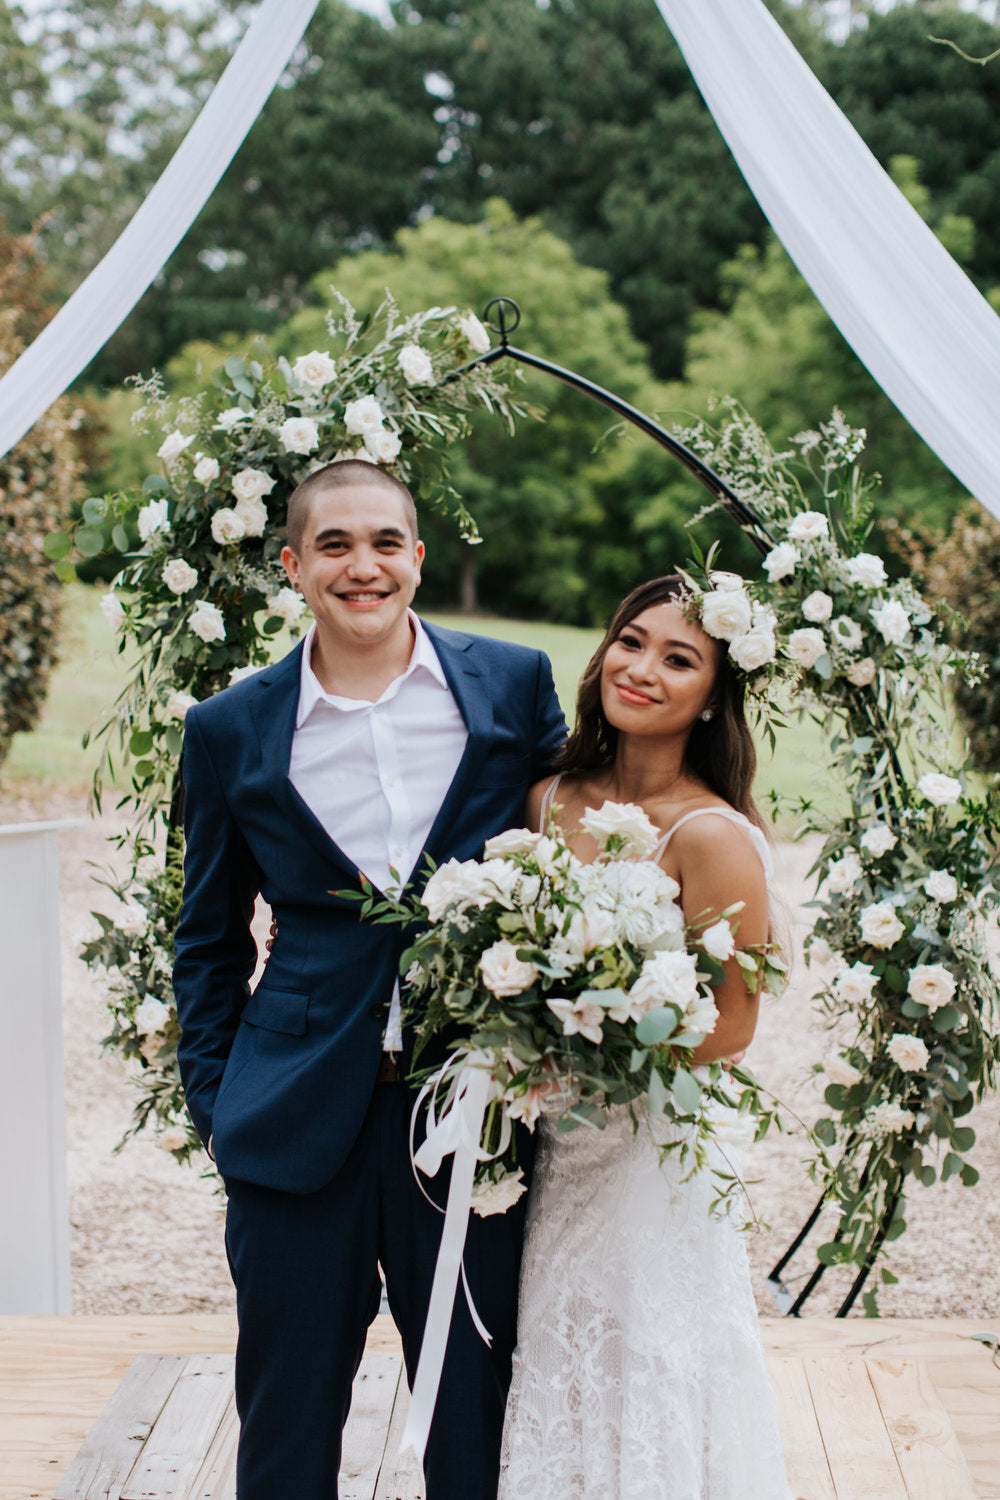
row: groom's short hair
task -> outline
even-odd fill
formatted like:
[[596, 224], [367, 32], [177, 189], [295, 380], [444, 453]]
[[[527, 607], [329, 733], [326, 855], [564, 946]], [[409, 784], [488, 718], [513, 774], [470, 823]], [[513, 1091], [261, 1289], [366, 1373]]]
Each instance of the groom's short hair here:
[[397, 492], [400, 496], [407, 526], [415, 544], [419, 538], [417, 512], [411, 493], [403, 482], [381, 466], [362, 460], [346, 459], [328, 464], [312, 473], [295, 488], [288, 502], [286, 525], [286, 539], [288, 547], [297, 555], [301, 555], [303, 539], [313, 499], [321, 492], [352, 486], [363, 485], [387, 487]]

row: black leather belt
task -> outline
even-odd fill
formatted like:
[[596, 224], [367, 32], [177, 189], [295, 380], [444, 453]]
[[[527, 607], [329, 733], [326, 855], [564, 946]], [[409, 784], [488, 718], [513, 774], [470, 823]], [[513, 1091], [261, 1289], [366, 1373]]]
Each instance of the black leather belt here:
[[400, 1066], [398, 1054], [382, 1052], [376, 1079], [376, 1084], [395, 1084], [403, 1081], [403, 1074]]

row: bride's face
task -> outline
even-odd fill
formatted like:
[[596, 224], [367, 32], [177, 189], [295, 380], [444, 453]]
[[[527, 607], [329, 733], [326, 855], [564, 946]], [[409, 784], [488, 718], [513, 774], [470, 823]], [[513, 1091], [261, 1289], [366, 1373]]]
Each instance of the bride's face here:
[[623, 627], [606, 651], [601, 674], [602, 707], [608, 722], [621, 732], [643, 735], [687, 734], [704, 709], [711, 706], [718, 667], [717, 645], [698, 624], [687, 620], [678, 604], [667, 602], [648, 608]]

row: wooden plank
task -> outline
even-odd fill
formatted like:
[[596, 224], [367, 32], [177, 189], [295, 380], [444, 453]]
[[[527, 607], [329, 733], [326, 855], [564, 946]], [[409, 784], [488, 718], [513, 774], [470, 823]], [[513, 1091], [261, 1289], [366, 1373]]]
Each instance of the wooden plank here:
[[806, 1372], [800, 1359], [770, 1356], [766, 1362], [777, 1407], [788, 1480], [793, 1500], [837, 1500], [823, 1439], [817, 1418]]
[[235, 1405], [235, 1397], [231, 1396], [222, 1421], [211, 1444], [203, 1465], [184, 1500], [236, 1500], [236, 1473], [237, 1453], [240, 1425]]
[[925, 1362], [909, 1360], [867, 1360], [866, 1367], [895, 1450], [896, 1458], [910, 1494], [916, 1500], [976, 1500], [976, 1490], [947, 1413], [939, 1398]]
[[203, 1465], [205, 1457], [225, 1417], [232, 1393], [233, 1363], [230, 1355], [191, 1355], [187, 1360], [131, 1473], [122, 1488], [120, 1500], [184, 1500]]
[[388, 1430], [402, 1366], [401, 1354], [365, 1354], [353, 1384], [351, 1407], [344, 1433], [342, 1466], [339, 1478], [340, 1500], [372, 1500], [384, 1460]]
[[392, 1412], [386, 1444], [385, 1460], [373, 1500], [425, 1500], [425, 1488], [421, 1466], [412, 1454], [400, 1456], [400, 1444], [409, 1406], [409, 1393], [404, 1371], [402, 1370]]
[[84, 1442], [56, 1494], [56, 1500], [119, 1500], [122, 1486], [131, 1472], [145, 1442], [187, 1360], [187, 1356], [144, 1354], [135, 1358]]
[[821, 1358], [803, 1361], [838, 1500], [910, 1500], [864, 1361]]

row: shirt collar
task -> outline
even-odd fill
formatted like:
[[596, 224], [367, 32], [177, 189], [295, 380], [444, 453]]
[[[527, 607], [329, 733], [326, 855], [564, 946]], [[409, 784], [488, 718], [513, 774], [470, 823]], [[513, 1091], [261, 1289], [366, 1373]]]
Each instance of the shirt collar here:
[[[313, 622], [304, 640], [300, 666], [300, 688], [295, 728], [300, 728], [306, 721], [317, 703], [322, 702], [334, 708], [349, 712], [371, 707], [371, 700], [353, 699], [329, 694], [322, 688], [311, 665], [311, 653], [318, 626]], [[414, 643], [409, 663], [405, 671], [388, 686], [378, 701], [382, 701], [395, 695], [401, 684], [419, 670], [425, 670], [442, 689], [448, 689], [448, 683], [432, 643], [418, 616], [410, 609], [408, 616], [414, 635]]]

